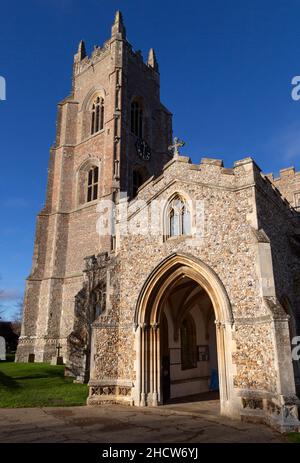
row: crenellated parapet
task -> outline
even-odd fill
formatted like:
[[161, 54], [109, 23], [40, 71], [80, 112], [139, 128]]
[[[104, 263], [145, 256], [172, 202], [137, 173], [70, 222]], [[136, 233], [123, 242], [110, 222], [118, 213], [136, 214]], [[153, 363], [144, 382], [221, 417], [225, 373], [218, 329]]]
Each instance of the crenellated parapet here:
[[96, 65], [100, 61], [105, 58], [110, 54], [110, 39], [102, 45], [102, 47], [95, 45], [93, 50], [90, 56], [87, 55], [85, 51], [85, 46], [83, 41], [80, 41], [78, 51], [74, 56], [74, 71], [73, 69], [74, 76], [80, 75], [83, 72], [90, 67]]
[[279, 189], [282, 194], [291, 205], [293, 207], [299, 210], [300, 206], [300, 172], [294, 170], [296, 169], [292, 166], [284, 169], [281, 169], [279, 173], [279, 177], [274, 177], [273, 173], [266, 175], [269, 179], [275, 186], [275, 187]]
[[[178, 158], [170, 160], [164, 167], [161, 175], [156, 177], [152, 177], [139, 188], [139, 193], [138, 197], [131, 201], [132, 205], [137, 200], [146, 198], [150, 195], [156, 194], [158, 190], [166, 188], [169, 183], [176, 180], [180, 180], [184, 182], [200, 184], [209, 188], [214, 188], [232, 191], [239, 191], [240, 189], [253, 187], [258, 189], [280, 208], [289, 213], [295, 213], [293, 206], [284, 195], [281, 190], [279, 185], [268, 175], [263, 174], [261, 170], [254, 160], [250, 157], [235, 161], [232, 167], [225, 167], [223, 160], [213, 158], [203, 157], [199, 164], [194, 164], [189, 157], [180, 155]], [[299, 176], [299, 188], [300, 186], [300, 174]]]
[[157, 77], [159, 73], [159, 68], [155, 53], [153, 48], [150, 48], [147, 62], [144, 62], [142, 54], [140, 50], [134, 51], [132, 47], [126, 38], [126, 31], [122, 17], [121, 12], [117, 11], [115, 16], [115, 20], [112, 27], [111, 38], [104, 42], [103, 46], [94, 45], [94, 48], [89, 57], [87, 53], [84, 40], [80, 40], [77, 52], [74, 56], [74, 62], [73, 77], [78, 76], [89, 68], [95, 66], [100, 61], [106, 58], [112, 51], [112, 44], [116, 41], [123, 42], [126, 47], [130, 58], [134, 60], [136, 64], [140, 65], [154, 77]]

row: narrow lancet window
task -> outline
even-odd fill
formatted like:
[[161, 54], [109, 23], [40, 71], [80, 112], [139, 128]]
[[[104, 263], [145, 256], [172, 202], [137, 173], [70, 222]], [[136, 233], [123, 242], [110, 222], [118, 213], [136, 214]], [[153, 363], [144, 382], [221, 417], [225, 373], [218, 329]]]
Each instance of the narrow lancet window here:
[[98, 132], [103, 129], [104, 125], [104, 102], [103, 98], [99, 97], [97, 97], [94, 101], [93, 106], [92, 104], [91, 125], [91, 132], [92, 136], [93, 134]]
[[97, 199], [98, 197], [99, 174], [99, 169], [97, 166], [93, 166], [88, 172], [87, 185], [87, 202], [89, 202]]
[[143, 111], [141, 105], [138, 101], [133, 101], [131, 104], [131, 132], [138, 137], [141, 138], [143, 137]]

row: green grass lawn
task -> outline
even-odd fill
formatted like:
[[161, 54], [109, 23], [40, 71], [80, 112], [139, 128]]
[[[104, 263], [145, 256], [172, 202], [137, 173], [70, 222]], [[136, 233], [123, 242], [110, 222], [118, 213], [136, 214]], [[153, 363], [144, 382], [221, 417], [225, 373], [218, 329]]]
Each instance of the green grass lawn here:
[[287, 436], [288, 441], [292, 443], [300, 443], [300, 433], [292, 432], [294, 433], [288, 433]]
[[34, 363], [15, 363], [9, 362], [0, 362], [0, 408], [8, 408], [58, 406], [66, 406], [85, 405], [88, 392], [87, 384], [73, 384], [73, 378], [64, 377], [64, 366], [52, 366], [48, 364]]

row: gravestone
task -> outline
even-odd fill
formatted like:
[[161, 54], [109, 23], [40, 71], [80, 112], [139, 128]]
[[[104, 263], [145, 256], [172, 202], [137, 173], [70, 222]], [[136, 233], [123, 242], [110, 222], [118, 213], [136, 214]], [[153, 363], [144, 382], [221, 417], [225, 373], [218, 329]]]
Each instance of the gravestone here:
[[5, 338], [1, 336], [0, 337], [0, 361], [5, 361], [6, 359], [6, 345]]
[[63, 360], [63, 356], [60, 355], [60, 350], [61, 352], [62, 347], [59, 343], [56, 347], [57, 352], [57, 356], [52, 357], [51, 364], [52, 365], [62, 365], [64, 364]]

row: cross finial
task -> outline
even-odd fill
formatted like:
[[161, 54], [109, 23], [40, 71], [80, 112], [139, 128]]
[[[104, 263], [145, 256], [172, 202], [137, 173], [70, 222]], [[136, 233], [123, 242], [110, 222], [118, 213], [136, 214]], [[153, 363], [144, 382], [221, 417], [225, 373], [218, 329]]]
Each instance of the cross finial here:
[[167, 149], [173, 153], [173, 157], [177, 159], [180, 155], [179, 148], [180, 148], [185, 145], [185, 143], [184, 141], [179, 139], [178, 137], [174, 137], [173, 141], [173, 145], [170, 145]]

